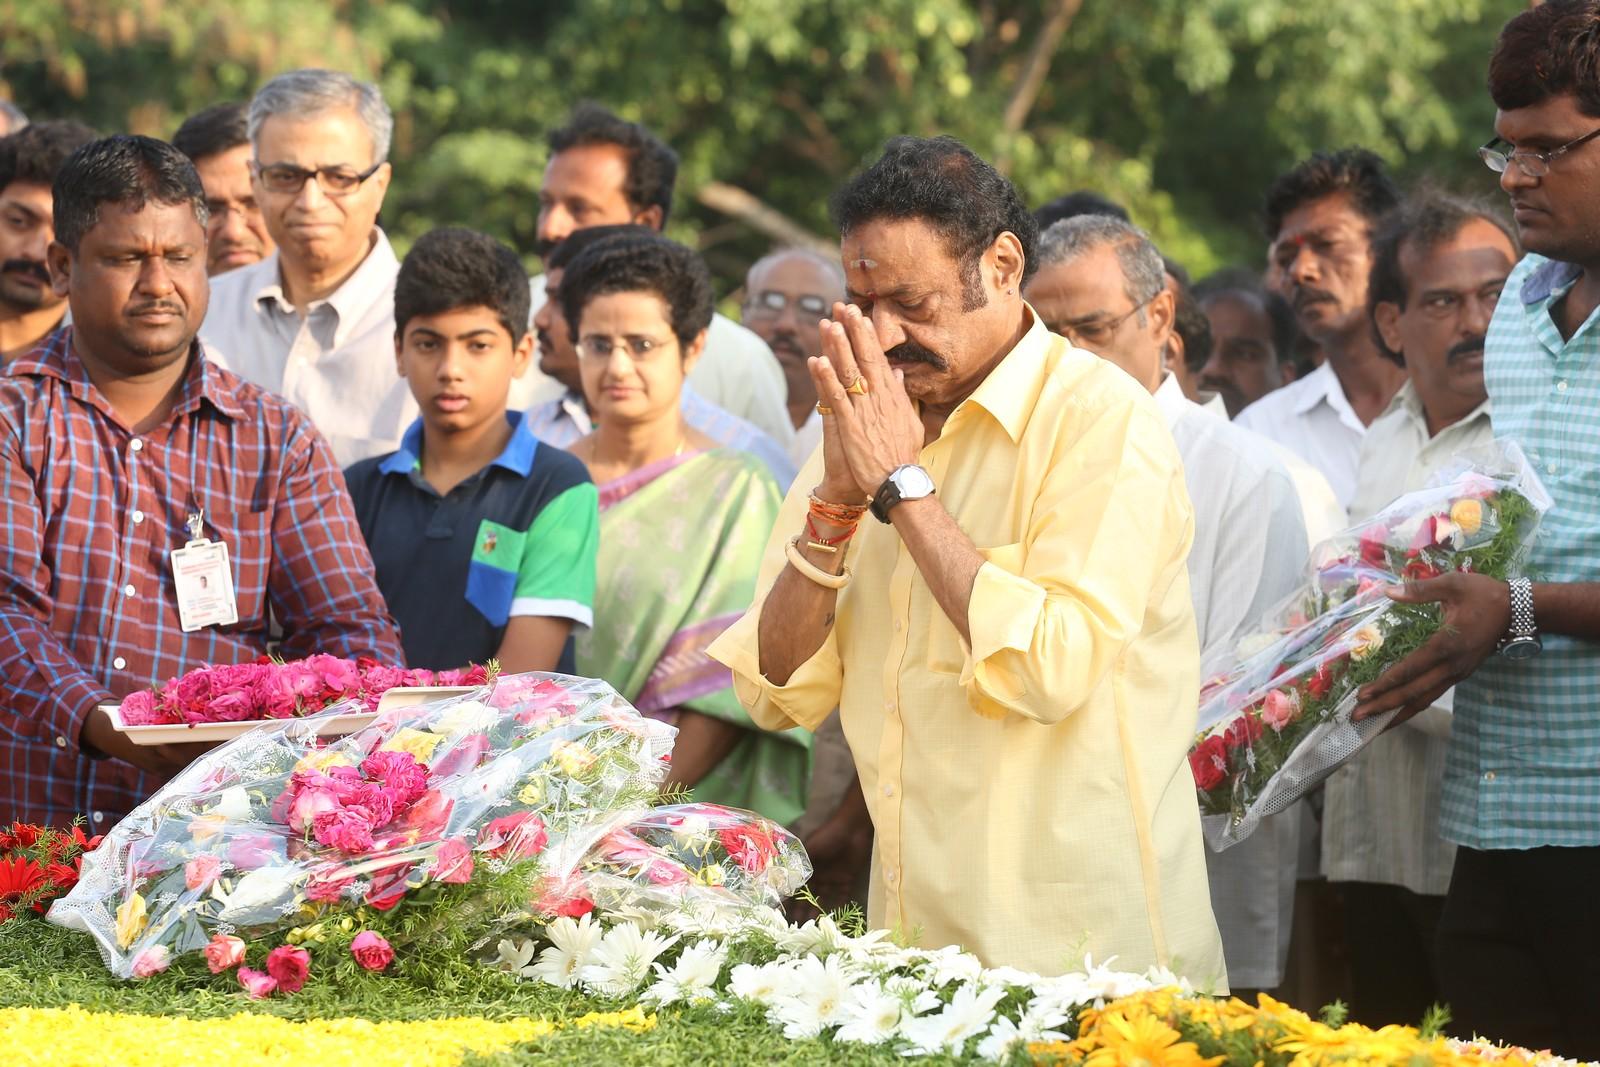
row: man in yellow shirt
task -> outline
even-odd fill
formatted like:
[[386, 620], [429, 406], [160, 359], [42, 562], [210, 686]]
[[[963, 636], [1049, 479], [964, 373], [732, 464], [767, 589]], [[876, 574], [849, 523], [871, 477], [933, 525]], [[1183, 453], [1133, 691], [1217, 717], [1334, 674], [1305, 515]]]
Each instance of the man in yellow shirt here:
[[1185, 565], [1194, 526], [1179, 455], [1151, 397], [1120, 371], [1047, 331], [1020, 296], [1037, 227], [1008, 181], [957, 141], [900, 137], [834, 198], [850, 301], [821, 324], [825, 357], [812, 360], [825, 438], [785, 503], [763, 565], [756, 605], [710, 649], [733, 670], [738, 696], [765, 728], [816, 727], [837, 704], [876, 833], [868, 919], [931, 946], [959, 943], [993, 964], [1057, 974], [1081, 965], [1084, 953], [1131, 970], [1164, 963], [1204, 988], [1225, 989], [1222, 947], [1210, 906], [1194, 786], [1185, 756], [1196, 725], [1199, 653]]

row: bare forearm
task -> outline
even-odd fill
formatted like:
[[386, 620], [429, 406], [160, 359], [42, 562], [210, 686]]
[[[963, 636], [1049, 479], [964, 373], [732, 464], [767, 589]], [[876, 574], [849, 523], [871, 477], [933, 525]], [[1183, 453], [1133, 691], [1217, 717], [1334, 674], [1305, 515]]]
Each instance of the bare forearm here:
[[[794, 672], [821, 648], [834, 624], [838, 593], [805, 576], [790, 561], [779, 575], [763, 604], [758, 634], [760, 671], [768, 681], [781, 686], [787, 684]], [[811, 520], [811, 527], [799, 537], [800, 554], [820, 571], [832, 575], [843, 574], [848, 540], [832, 552], [811, 545], [810, 529], [815, 529], [830, 539], [849, 532], [850, 528]]]
[[677, 736], [674, 743], [670, 770], [662, 789], [694, 786], [721, 763], [740, 741], [744, 732], [740, 727], [713, 717], [686, 709], [680, 709]]
[[983, 557], [935, 495], [899, 504], [891, 513], [894, 525], [941, 608], [957, 629], [962, 638], [970, 644], [969, 610], [976, 577], [984, 562]]
[[1565, 635], [1591, 641], [1600, 641], [1600, 583], [1578, 582], [1574, 583], [1542, 583], [1533, 585], [1533, 600], [1536, 623], [1541, 633]]

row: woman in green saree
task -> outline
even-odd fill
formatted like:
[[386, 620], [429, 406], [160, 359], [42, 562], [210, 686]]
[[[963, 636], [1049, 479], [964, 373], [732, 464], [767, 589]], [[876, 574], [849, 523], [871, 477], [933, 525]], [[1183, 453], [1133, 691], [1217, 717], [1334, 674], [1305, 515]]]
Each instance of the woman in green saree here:
[[568, 265], [560, 289], [561, 306], [579, 353], [580, 373], [596, 429], [570, 448], [588, 467], [600, 494], [600, 539], [593, 627], [576, 640], [579, 673], [606, 680], [643, 713], [673, 722], [679, 729], [666, 786], [692, 786], [696, 799], [749, 808], [784, 824], [803, 813], [809, 770], [809, 733], [765, 733], [751, 722], [734, 695], [730, 671], [706, 655], [705, 647], [751, 605], [761, 555], [783, 494], [761, 461], [724, 447], [685, 424], [679, 402], [685, 376], [703, 350], [713, 308], [710, 274], [695, 252], [654, 234], [609, 237], [588, 248]]

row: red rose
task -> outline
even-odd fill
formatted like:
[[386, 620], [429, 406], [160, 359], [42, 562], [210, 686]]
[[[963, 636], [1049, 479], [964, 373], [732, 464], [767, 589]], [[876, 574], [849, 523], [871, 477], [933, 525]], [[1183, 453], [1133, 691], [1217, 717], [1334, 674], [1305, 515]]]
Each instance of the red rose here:
[[535, 857], [543, 851], [548, 841], [548, 834], [543, 821], [532, 812], [519, 812], [492, 820], [485, 826], [479, 839], [479, 847], [488, 849], [487, 853], [491, 858], [524, 859]]
[[772, 834], [758, 824], [721, 829], [718, 833], [722, 845], [732, 859], [745, 871], [758, 874], [765, 870], [778, 851]]
[[277, 988], [286, 993], [298, 992], [304, 985], [308, 977], [310, 961], [309, 953], [303, 949], [287, 945], [283, 945], [270, 951], [266, 962], [267, 972], [277, 983]]
[[1382, 569], [1388, 570], [1387, 547], [1386, 542], [1390, 532], [1382, 526], [1375, 525], [1362, 532], [1359, 543], [1359, 554], [1361, 560], [1371, 566]]
[[1262, 735], [1263, 727], [1261, 720], [1255, 715], [1246, 712], [1239, 715], [1227, 728], [1224, 737], [1227, 749], [1237, 749], [1249, 746]]
[[362, 967], [371, 971], [381, 971], [388, 967], [395, 955], [389, 941], [371, 931], [363, 931], [354, 938], [350, 947], [351, 954]]
[[1412, 581], [1423, 581], [1439, 577], [1444, 572], [1431, 563], [1419, 557], [1412, 557], [1402, 570], [1401, 575], [1404, 579]]
[[1307, 680], [1306, 689], [1313, 698], [1320, 699], [1328, 695], [1331, 689], [1333, 679], [1330, 663], [1323, 662]]
[[1227, 751], [1224, 737], [1213, 734], [1199, 742], [1191, 752], [1189, 758], [1195, 781], [1200, 790], [1208, 792], [1223, 784], [1227, 777]]

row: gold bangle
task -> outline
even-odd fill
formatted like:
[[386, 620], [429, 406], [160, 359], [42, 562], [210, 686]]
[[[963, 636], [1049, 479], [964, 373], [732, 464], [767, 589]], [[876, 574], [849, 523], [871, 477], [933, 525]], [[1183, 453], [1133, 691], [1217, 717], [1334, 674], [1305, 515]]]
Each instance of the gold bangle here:
[[789, 563], [803, 576], [814, 583], [825, 588], [836, 591], [842, 588], [850, 581], [851, 573], [847, 564], [843, 569], [843, 573], [836, 575], [828, 573], [817, 567], [804, 557], [799, 546], [801, 535], [797, 535], [786, 543], [786, 556]]

